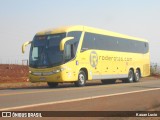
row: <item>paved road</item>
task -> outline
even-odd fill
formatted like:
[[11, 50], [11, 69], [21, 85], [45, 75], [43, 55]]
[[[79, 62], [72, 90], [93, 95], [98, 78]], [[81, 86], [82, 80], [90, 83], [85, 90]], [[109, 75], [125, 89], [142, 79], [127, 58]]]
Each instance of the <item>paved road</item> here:
[[[100, 99], [104, 97], [115, 96], [115, 103], [119, 101], [117, 100], [123, 97], [118, 97], [121, 96], [125, 97], [129, 100], [132, 94], [138, 95], [131, 99], [135, 100], [142, 96], [141, 101], [144, 92], [144, 98], [149, 99], [147, 98], [148, 96], [151, 100], [152, 98], [156, 104], [160, 104], [159, 92], [160, 94], [160, 80], [156, 79], [158, 80], [143, 80], [137, 83], [119, 83], [115, 84], [101, 85], [101, 84], [97, 82], [88, 84], [88, 86], [79, 88], [69, 85], [57, 88], [51, 89], [45, 87], [39, 88], [18, 89], [10, 89], [0, 90], [0, 110], [10, 110], [14, 109], [19, 110], [17, 109], [22, 109], [44, 105], [50, 105], [59, 103], [63, 104], [70, 101], [89, 100], [96, 98]], [[58, 107], [62, 109], [57, 109], [60, 110], [68, 110], [63, 108], [65, 107]], [[44, 107], [40, 110], [44, 110], [49, 108], [45, 107]], [[121, 108], [121, 104], [119, 110], [123, 110]], [[153, 97], [149, 97], [150, 95]], [[147, 97], [145, 97], [146, 94]]]

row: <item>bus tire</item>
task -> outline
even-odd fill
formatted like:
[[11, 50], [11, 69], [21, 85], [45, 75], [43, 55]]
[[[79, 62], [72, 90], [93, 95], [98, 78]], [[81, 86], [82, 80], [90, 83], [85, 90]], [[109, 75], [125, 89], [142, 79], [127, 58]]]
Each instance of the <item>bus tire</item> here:
[[81, 69], [78, 75], [78, 80], [75, 82], [74, 83], [76, 87], [80, 87], [85, 86], [86, 82], [86, 75], [84, 71], [82, 70]]
[[141, 71], [137, 70], [136, 70], [135, 75], [134, 79], [135, 77], [134, 82], [139, 82], [140, 78], [140, 72]]
[[102, 84], [113, 84], [117, 81], [115, 79], [112, 79], [108, 80], [101, 80]]
[[47, 82], [47, 83], [50, 88], [54, 88], [58, 86], [58, 83], [54, 82]]
[[134, 76], [135, 78], [134, 73], [132, 69], [130, 69], [128, 74], [128, 78], [126, 79], [126, 83], [132, 83], [134, 80]]

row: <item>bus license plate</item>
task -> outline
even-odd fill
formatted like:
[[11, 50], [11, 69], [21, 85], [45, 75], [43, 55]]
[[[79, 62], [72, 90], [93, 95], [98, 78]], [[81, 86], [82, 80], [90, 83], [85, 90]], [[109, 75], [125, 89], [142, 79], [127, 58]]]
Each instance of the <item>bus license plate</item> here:
[[39, 79], [42, 81], [46, 80], [46, 78], [42, 77]]

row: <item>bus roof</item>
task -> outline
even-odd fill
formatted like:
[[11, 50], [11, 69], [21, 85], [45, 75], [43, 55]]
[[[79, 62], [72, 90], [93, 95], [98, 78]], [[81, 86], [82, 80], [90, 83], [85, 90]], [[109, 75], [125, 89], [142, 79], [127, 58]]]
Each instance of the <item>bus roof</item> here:
[[61, 27], [50, 29], [49, 29], [42, 31], [39, 32], [35, 35], [43, 35], [54, 34], [67, 32], [72, 31], [83, 31], [84, 26], [79, 26], [81, 25], [77, 26], [67, 26]]
[[74, 26], [68, 26], [62, 27], [51, 29], [45, 30], [37, 33], [36, 35], [43, 35], [54, 34], [67, 32], [72, 31], [81, 31], [90, 32], [92, 33], [106, 35], [116, 37], [128, 39], [142, 41], [148, 42], [147, 40], [140, 38], [134, 37], [127, 35], [114, 32], [108, 30], [104, 30], [90, 27], [86, 26], [78, 25]]

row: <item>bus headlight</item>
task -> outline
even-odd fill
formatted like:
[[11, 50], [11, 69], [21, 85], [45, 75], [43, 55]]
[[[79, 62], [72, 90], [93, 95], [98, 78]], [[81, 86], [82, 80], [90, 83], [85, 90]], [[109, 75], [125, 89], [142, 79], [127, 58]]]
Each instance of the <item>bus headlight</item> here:
[[61, 69], [53, 70], [53, 73], [58, 73], [65, 70], [64, 68], [59, 68]]

